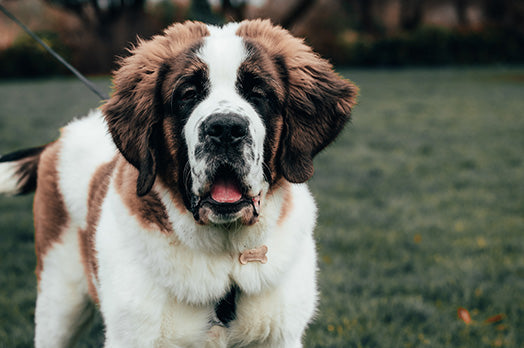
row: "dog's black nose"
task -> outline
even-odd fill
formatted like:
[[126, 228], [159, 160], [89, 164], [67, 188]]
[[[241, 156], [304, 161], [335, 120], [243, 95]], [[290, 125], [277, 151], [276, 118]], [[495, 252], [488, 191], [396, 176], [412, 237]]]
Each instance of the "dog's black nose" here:
[[204, 126], [204, 135], [216, 143], [225, 144], [237, 144], [248, 135], [248, 121], [244, 118], [236, 114], [216, 114], [209, 117]]

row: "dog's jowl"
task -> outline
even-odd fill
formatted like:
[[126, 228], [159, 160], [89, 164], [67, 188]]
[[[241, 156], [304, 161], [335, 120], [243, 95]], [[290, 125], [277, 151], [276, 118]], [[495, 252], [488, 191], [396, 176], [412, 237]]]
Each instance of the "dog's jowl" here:
[[94, 305], [104, 315], [106, 348], [183, 347], [302, 347], [301, 338], [314, 313], [317, 300], [315, 243], [312, 237], [317, 209], [305, 183], [313, 174], [313, 157], [335, 139], [347, 122], [356, 99], [357, 88], [334, 72], [331, 65], [286, 31], [265, 21], [256, 20], [216, 27], [194, 22], [175, 24], [148, 41], [140, 41], [115, 73], [112, 97], [99, 109], [63, 128], [59, 139], [45, 146], [0, 157], [0, 192], [14, 194], [35, 192], [34, 212], [37, 259], [38, 293], [35, 316], [35, 347], [71, 347], [79, 329], [83, 327]]

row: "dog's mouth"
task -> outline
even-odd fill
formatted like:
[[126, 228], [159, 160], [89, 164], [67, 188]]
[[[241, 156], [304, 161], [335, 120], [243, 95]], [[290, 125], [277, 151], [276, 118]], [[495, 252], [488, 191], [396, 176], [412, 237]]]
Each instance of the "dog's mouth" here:
[[250, 195], [248, 189], [243, 183], [236, 171], [227, 166], [223, 166], [218, 169], [210, 182], [209, 191], [200, 197], [194, 197], [194, 203], [193, 214], [197, 222], [201, 224], [224, 224], [239, 221], [245, 225], [252, 225], [258, 221], [261, 194], [254, 195]]
[[218, 175], [214, 181], [211, 188], [210, 194], [209, 196], [213, 203], [222, 204], [231, 204], [238, 203], [245, 198], [244, 197], [241, 186], [237, 179], [233, 176], [225, 174], [221, 175]]

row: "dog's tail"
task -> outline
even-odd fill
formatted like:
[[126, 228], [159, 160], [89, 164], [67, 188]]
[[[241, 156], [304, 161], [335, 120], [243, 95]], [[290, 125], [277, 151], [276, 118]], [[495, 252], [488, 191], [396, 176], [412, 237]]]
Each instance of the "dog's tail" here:
[[0, 194], [15, 195], [21, 195], [31, 193], [36, 189], [37, 179], [37, 170], [41, 154], [47, 145], [43, 146], [27, 149], [11, 153], [0, 157]]

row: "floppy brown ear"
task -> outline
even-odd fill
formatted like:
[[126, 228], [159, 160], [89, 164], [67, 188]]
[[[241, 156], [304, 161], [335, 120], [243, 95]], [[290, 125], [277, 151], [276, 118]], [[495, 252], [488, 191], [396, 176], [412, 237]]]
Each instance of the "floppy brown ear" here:
[[272, 25], [269, 20], [253, 20], [242, 22], [237, 32], [240, 36], [252, 39], [256, 39], [258, 44], [264, 46], [277, 66], [282, 80], [288, 89], [285, 97], [284, 128], [280, 145], [281, 155], [278, 161], [283, 175], [289, 182], [298, 183], [307, 181], [313, 174], [313, 157], [335, 139], [350, 118], [351, 111], [356, 102], [358, 88], [349, 81], [341, 77], [334, 72], [331, 64], [314, 53], [309, 46], [305, 45], [302, 40], [294, 37], [286, 30], [281, 27]]
[[126, 160], [139, 170], [137, 185], [137, 194], [142, 197], [152, 189], [157, 173], [158, 150], [163, 140], [162, 124], [164, 109], [164, 102], [162, 94], [163, 83], [169, 73], [172, 61], [182, 52], [209, 34], [207, 27], [202, 23], [188, 21], [184, 23], [177, 23], [166, 29], [162, 35], [156, 36], [151, 41], [139, 41], [138, 45], [130, 51], [131, 55], [120, 62], [120, 67], [115, 73], [113, 83], [113, 94], [109, 100], [102, 108], [110, 132], [116, 145]]
[[163, 116], [162, 83], [168, 70], [168, 65], [155, 66], [150, 62], [145, 61], [145, 57], [139, 52], [123, 60], [121, 67], [115, 74], [114, 81], [114, 91], [110, 99], [102, 108], [105, 117], [111, 134], [116, 145], [126, 160], [139, 170], [137, 185], [137, 194], [141, 197], [150, 191], [155, 181], [157, 168], [157, 143], [161, 136], [161, 121]]
[[285, 131], [282, 144], [281, 167], [284, 176], [289, 182], [300, 183], [307, 181], [313, 174], [313, 157], [333, 141], [339, 134], [350, 117], [352, 109], [356, 102], [358, 88], [349, 81], [335, 73], [330, 63], [319, 57], [303, 44], [301, 49], [293, 60], [288, 60], [288, 74], [289, 90], [286, 113], [284, 117]]

